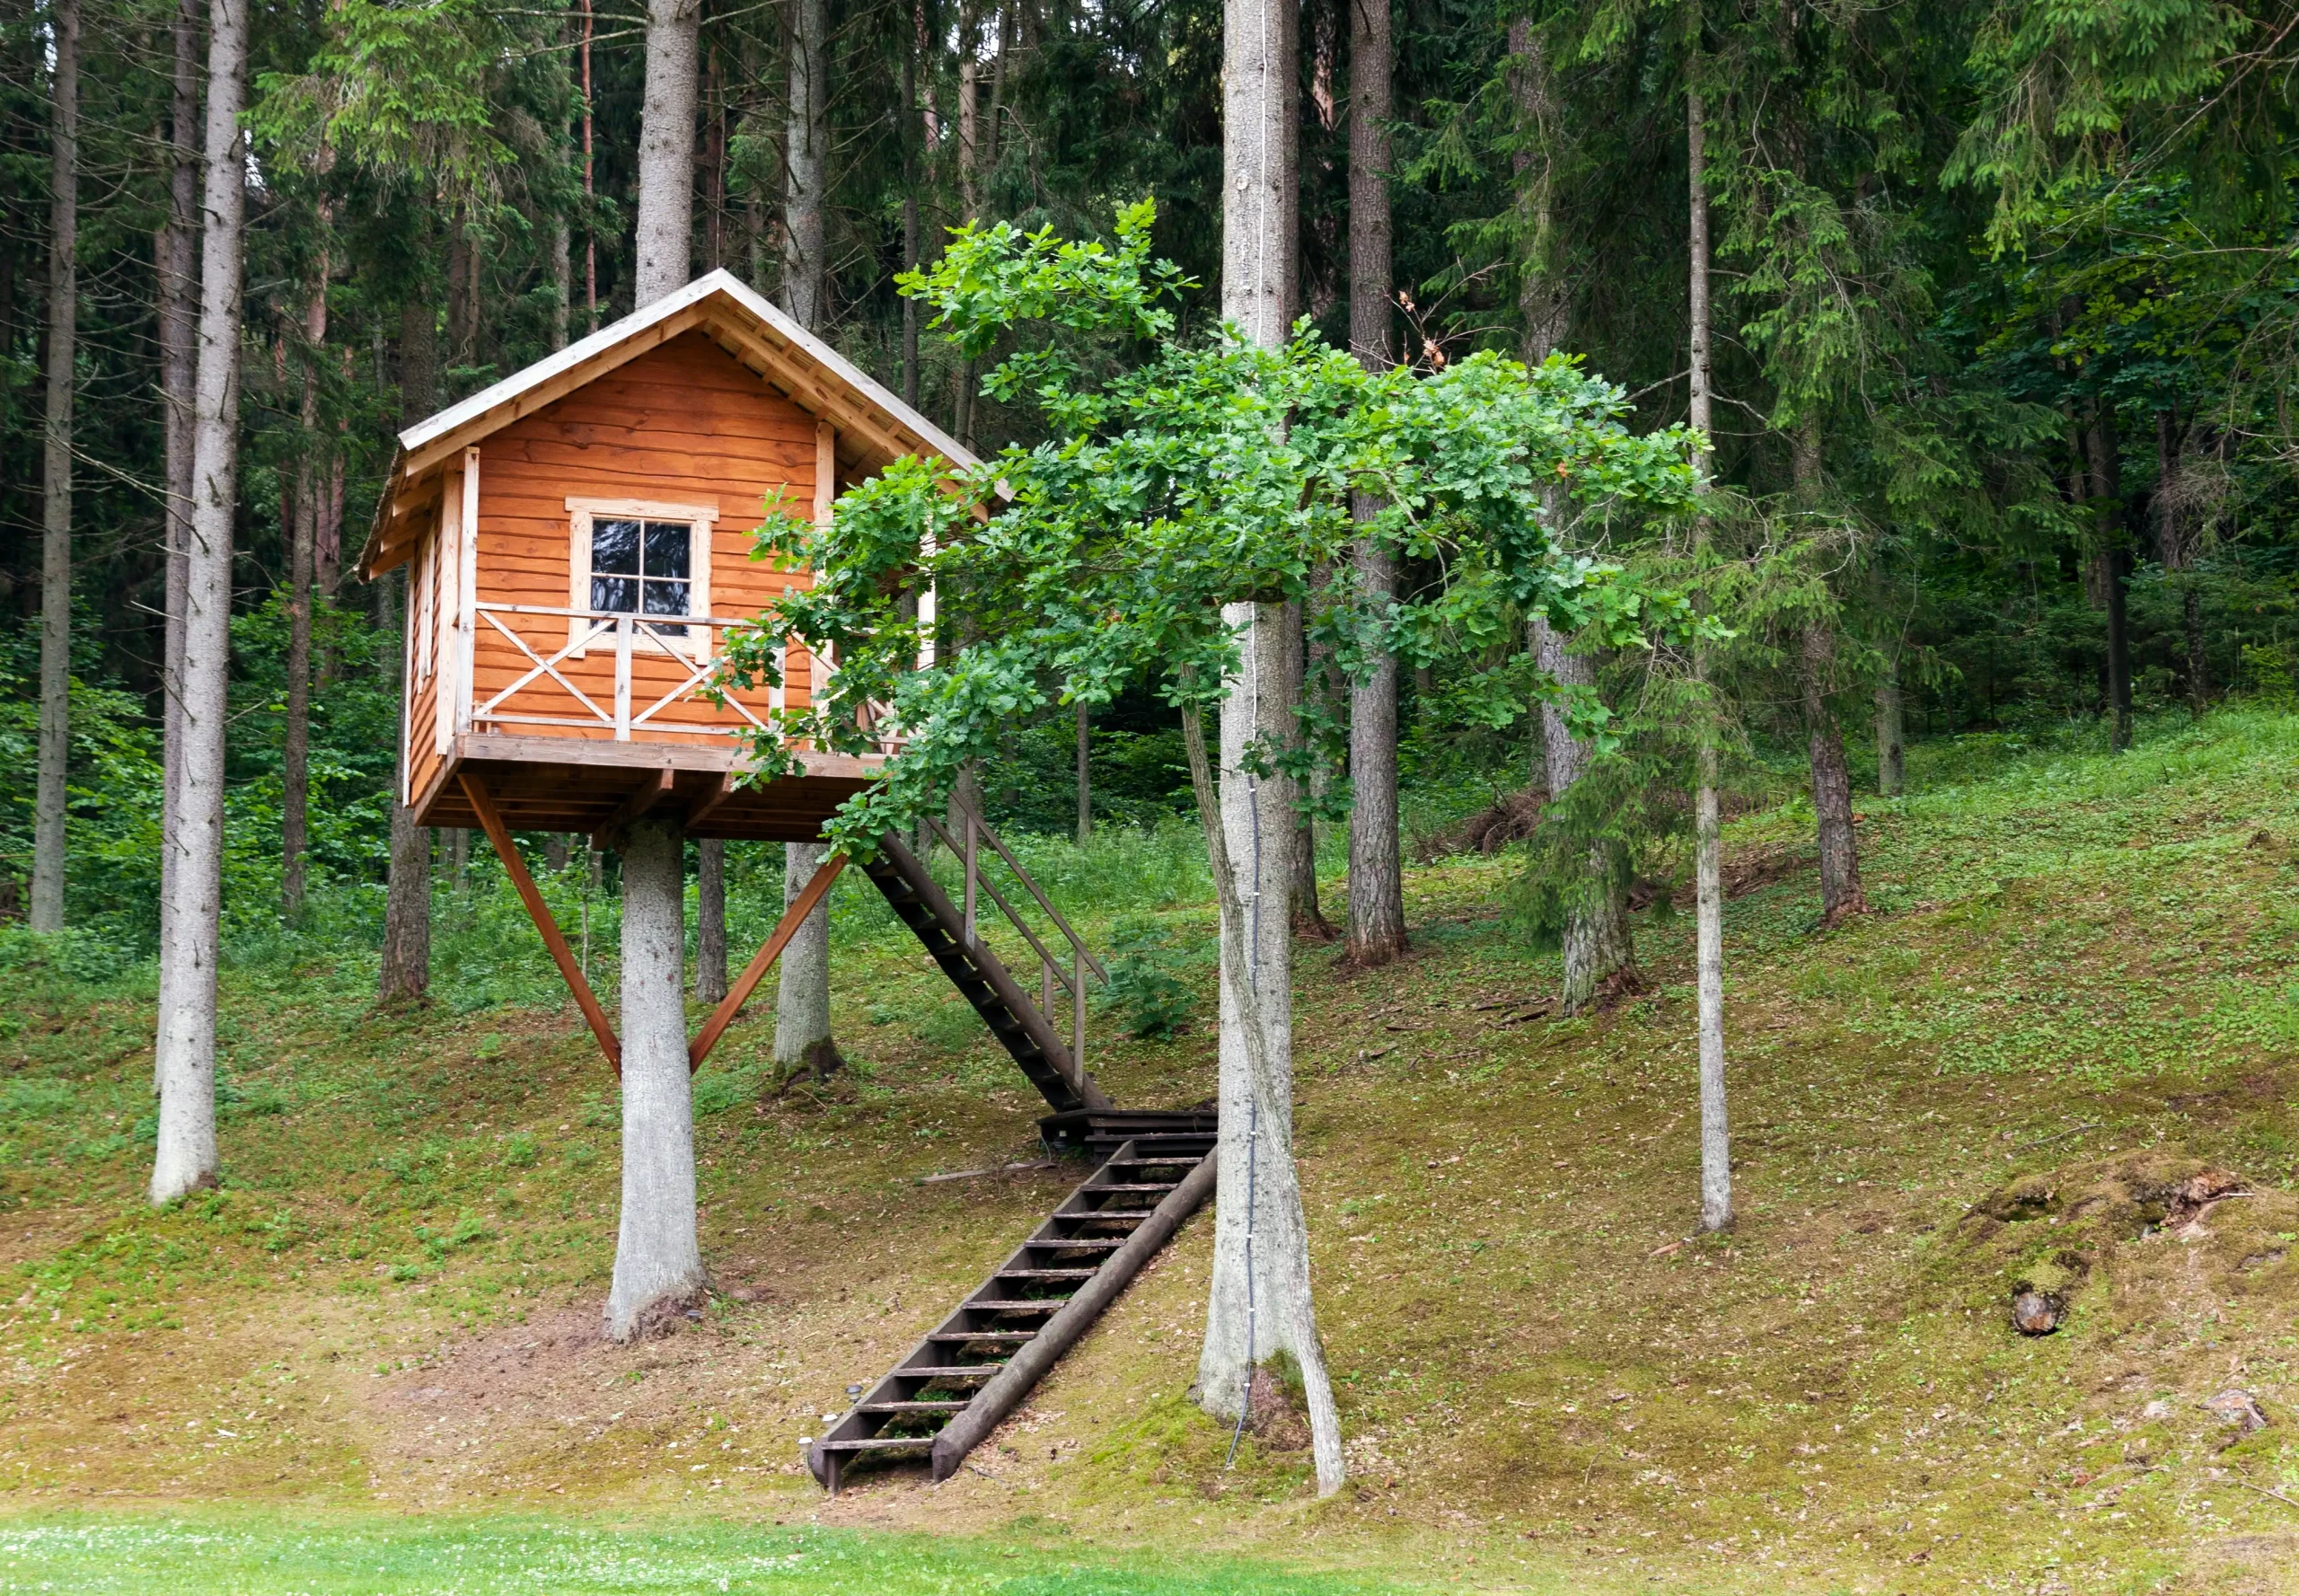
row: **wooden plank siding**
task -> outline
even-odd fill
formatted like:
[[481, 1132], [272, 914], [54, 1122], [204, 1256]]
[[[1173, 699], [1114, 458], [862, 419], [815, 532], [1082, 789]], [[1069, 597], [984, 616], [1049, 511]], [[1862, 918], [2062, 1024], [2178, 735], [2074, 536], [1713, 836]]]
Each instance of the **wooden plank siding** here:
[[[810, 584], [806, 574], [777, 572], [749, 557], [769, 500], [777, 497], [795, 514], [811, 514], [815, 487], [815, 420], [695, 331], [681, 335], [486, 438], [480, 445], [476, 591], [479, 601], [571, 608], [569, 497], [718, 505], [710, 537], [709, 613], [734, 618], [756, 614], [780, 591]], [[475, 620], [471, 649], [471, 702], [478, 705], [534, 667], [533, 662], [481, 615]], [[632, 739], [691, 743], [746, 723], [737, 713], [689, 695], [632, 728]], [[632, 647], [631, 705], [634, 718], [678, 686], [692, 668], [639, 641]], [[557, 668], [611, 717], [614, 701], [614, 649], [604, 639]], [[588, 712], [546, 675], [497, 707], [505, 714], [586, 718]], [[567, 642], [568, 622], [543, 616], [497, 616], [546, 660]], [[612, 726], [558, 727], [512, 720], [495, 727], [518, 736], [612, 739]], [[812, 663], [796, 648], [788, 663], [786, 703], [806, 705]], [[754, 715], [766, 719], [769, 697], [763, 689], [743, 698]]]

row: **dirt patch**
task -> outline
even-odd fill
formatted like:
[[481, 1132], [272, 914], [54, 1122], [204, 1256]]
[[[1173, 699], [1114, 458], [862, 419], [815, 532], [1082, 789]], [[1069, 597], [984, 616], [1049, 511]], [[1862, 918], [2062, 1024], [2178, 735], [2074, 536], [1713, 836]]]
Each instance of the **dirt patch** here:
[[1545, 789], [1528, 789], [1502, 796], [1483, 810], [1416, 841], [1414, 856], [1423, 864], [1472, 853], [1490, 856], [1511, 843], [1529, 838], [1538, 827], [1549, 796]]

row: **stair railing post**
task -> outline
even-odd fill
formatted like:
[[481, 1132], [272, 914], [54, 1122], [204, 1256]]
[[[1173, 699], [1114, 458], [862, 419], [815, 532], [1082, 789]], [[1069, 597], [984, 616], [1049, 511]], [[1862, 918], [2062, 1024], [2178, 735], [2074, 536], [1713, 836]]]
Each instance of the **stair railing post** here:
[[1051, 960], [1041, 956], [1041, 986], [1040, 1007], [1042, 1011], [1051, 1018], [1053, 992], [1054, 970]]
[[963, 863], [964, 883], [963, 911], [965, 940], [969, 948], [978, 943], [976, 892], [978, 873], [977, 824], [971, 807], [963, 807]]
[[1086, 1027], [1087, 1023], [1086, 987], [1087, 962], [1082, 945], [1073, 941], [1073, 960], [1071, 985], [1073, 1027], [1071, 1043], [1072, 1060], [1079, 1078], [1083, 1079], [1087, 1073]]

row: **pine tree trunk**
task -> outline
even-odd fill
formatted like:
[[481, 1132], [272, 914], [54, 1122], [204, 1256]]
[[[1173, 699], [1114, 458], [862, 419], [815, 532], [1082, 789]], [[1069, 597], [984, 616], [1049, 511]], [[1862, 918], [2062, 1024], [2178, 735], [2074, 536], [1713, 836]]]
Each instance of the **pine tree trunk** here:
[[[805, 918], [781, 955], [773, 1059], [784, 1066], [807, 1065], [820, 1080], [841, 1063], [832, 1032], [829, 994], [829, 896]], [[793, 904], [821, 866], [828, 850], [824, 843], [786, 843], [785, 848], [785, 909]]]
[[[1225, 604], [1224, 622], [1246, 633], [1241, 670], [1221, 701], [1218, 794], [1196, 717], [1185, 717], [1185, 739], [1220, 906], [1220, 1132], [1214, 1255], [1195, 1399], [1209, 1411], [1234, 1418], [1245, 1410], [1246, 1384], [1255, 1366], [1281, 1349], [1294, 1354], [1303, 1378], [1320, 1495], [1337, 1491], [1344, 1477], [1338, 1420], [1313, 1303], [1307, 1230], [1292, 1152], [1290, 937], [1282, 906], [1292, 805], [1289, 780], [1256, 779], [1242, 767], [1246, 747], [1257, 736], [1281, 741], [1293, 734], [1293, 705], [1286, 698], [1288, 639], [1282, 605]], [[1264, 348], [1287, 340], [1296, 270], [1298, 14], [1293, 0], [1227, 0], [1224, 22], [1222, 314]]]
[[[1724, 1035], [1718, 727], [1706, 648], [1696, 645], [1695, 674], [1704, 695], [1696, 709], [1695, 822], [1696, 1018], [1701, 1127], [1701, 1231], [1727, 1231], [1734, 1224]], [[1705, 105], [1696, 82], [1687, 92], [1688, 177], [1688, 421], [1705, 438], [1713, 429], [1709, 198], [1705, 178]], [[1713, 537], [1713, 519], [1704, 511], [1694, 519], [1696, 553], [1704, 560]], [[1707, 492], [1710, 458], [1704, 452], [1696, 455], [1699, 491]], [[1701, 69], [1696, 13], [1692, 23], [1695, 51], [1688, 75], [1696, 77]]]
[[1091, 800], [1090, 729], [1090, 706], [1081, 700], [1075, 707], [1076, 730], [1076, 787], [1077, 790], [1076, 842], [1081, 849], [1090, 841], [1093, 827]]
[[211, 0], [204, 157], [201, 303], [195, 384], [194, 502], [187, 564], [183, 671], [183, 766], [177, 819], [181, 845], [177, 913], [161, 956], [163, 976], [154, 1051], [160, 1093], [152, 1202], [163, 1205], [216, 1179], [214, 1080], [233, 519], [237, 502], [238, 393], [245, 168], [239, 119], [244, 98], [249, 19], [246, 0]]
[[2085, 440], [2089, 454], [2091, 497], [2099, 512], [2100, 560], [2107, 622], [2105, 675], [2111, 752], [2119, 754], [2129, 747], [2132, 736], [2132, 713], [2126, 591], [2129, 558], [2120, 480], [2120, 449], [2112, 406], [2096, 404]]
[[[904, 271], [916, 272], [921, 262], [923, 229], [919, 200], [920, 164], [915, 150], [915, 118], [918, 108], [916, 70], [921, 45], [914, 39], [904, 47], [901, 70], [902, 102], [899, 135], [903, 154], [903, 242]], [[902, 303], [902, 392], [904, 403], [914, 411], [919, 404], [920, 387], [918, 304], [906, 296]], [[916, 9], [917, 32], [923, 33], [923, 4]]]
[[35, 842], [28, 921], [34, 931], [58, 932], [65, 924], [66, 772], [69, 746], [70, 629], [72, 599], [72, 453], [75, 388], [77, 284], [76, 269], [80, 15], [78, 0], [54, 0], [49, 15], [53, 63], [50, 105], [52, 164], [43, 471], [40, 693], [35, 802]]
[[2165, 409], [2156, 411], [2158, 461], [2157, 489], [2153, 498], [2160, 560], [2166, 574], [2175, 577], [2181, 595], [2187, 651], [2185, 688], [2191, 717], [2199, 719], [2207, 709], [2208, 685], [2199, 592], [2193, 569], [2195, 551], [2183, 527], [2180, 503], [2184, 440], [2175, 410]]
[[697, 1001], [705, 1004], [716, 1004], [727, 997], [728, 982], [726, 922], [726, 844], [723, 840], [705, 839], [697, 843], [697, 956], [694, 991]]
[[[407, 727], [401, 724], [400, 768], [392, 811], [386, 904], [378, 999], [386, 1006], [421, 1001], [428, 990], [433, 838], [428, 829], [418, 826], [405, 799]], [[399, 339], [400, 416], [402, 428], [428, 415], [436, 399], [435, 314], [428, 303], [413, 295], [401, 305]], [[403, 636], [413, 635], [412, 586], [403, 566], [396, 590], [402, 595]]]
[[[1392, 59], [1389, 0], [1350, 0], [1349, 295], [1352, 353], [1370, 371], [1385, 371], [1394, 362], [1389, 119], [1392, 113]], [[1394, 962], [1405, 951], [1397, 794], [1397, 663], [1385, 653], [1368, 679], [1350, 684], [1350, 759], [1352, 794], [1345, 959], [1365, 968]], [[1370, 536], [1358, 538], [1352, 559], [1365, 603], [1382, 607], [1395, 594], [1395, 570], [1390, 550]], [[1352, 511], [1361, 524], [1380, 514], [1380, 500], [1357, 495]]]
[[[179, 0], [172, 27], [173, 77], [171, 118], [170, 218], [161, 232], [155, 255], [166, 485], [163, 654], [162, 677], [163, 772], [159, 941], [163, 948], [172, 940], [180, 856], [177, 818], [182, 757], [181, 697], [187, 559], [193, 498], [192, 454], [198, 325], [200, 156], [198, 0]], [[163, 962], [163, 983], [170, 971]]]
[[633, 310], [642, 308], [683, 287], [691, 278], [693, 163], [698, 87], [697, 54], [700, 0], [647, 0], [645, 88], [639, 159]]
[[829, 163], [828, 78], [830, 26], [828, 0], [790, 0], [789, 97], [786, 165], [788, 183], [785, 216], [784, 304], [795, 320], [810, 331], [820, 331], [828, 316], [825, 243], [825, 205]]
[[1817, 619], [1806, 624], [1801, 636], [1801, 678], [1804, 714], [1808, 730], [1812, 799], [1817, 819], [1823, 927], [1833, 927], [1850, 915], [1867, 912], [1861, 882], [1848, 771], [1841, 729], [1828, 701], [1835, 660], [1835, 636], [1830, 623]]
[[308, 843], [309, 738], [312, 679], [313, 595], [322, 484], [313, 466], [319, 451], [318, 366], [326, 336], [327, 254], [322, 249], [306, 311], [304, 368], [300, 413], [301, 434], [291, 545], [288, 603], [290, 630], [286, 664], [287, 687], [282, 764], [282, 912], [290, 923], [300, 919], [304, 906]]
[[1897, 659], [1887, 652], [1876, 691], [1876, 725], [1879, 796], [1896, 797], [1902, 792], [1905, 780], [1904, 705]]
[[620, 1012], [621, 1036], [622, 1167], [621, 1219], [612, 1286], [603, 1316], [605, 1335], [623, 1343], [643, 1335], [663, 1318], [699, 1301], [710, 1283], [699, 1253], [691, 1102], [683, 1001], [683, 841], [675, 824], [643, 819], [631, 824], [622, 855], [621, 985]]
[[551, 234], [551, 258], [554, 295], [551, 305], [550, 335], [552, 350], [565, 349], [569, 340], [572, 302], [571, 264], [571, 227], [564, 216], [552, 219]]

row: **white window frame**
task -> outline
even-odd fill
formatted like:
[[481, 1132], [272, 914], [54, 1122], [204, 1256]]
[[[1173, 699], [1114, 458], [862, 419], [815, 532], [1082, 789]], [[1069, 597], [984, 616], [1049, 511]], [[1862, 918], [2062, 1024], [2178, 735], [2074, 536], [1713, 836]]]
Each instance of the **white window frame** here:
[[[690, 615], [698, 618], [710, 615], [711, 530], [721, 514], [717, 501], [683, 503], [570, 496], [564, 500], [570, 518], [568, 608], [580, 611], [590, 610], [591, 558], [594, 518], [600, 516], [687, 523], [690, 529]], [[711, 656], [709, 627], [691, 624], [685, 639], [664, 638], [659, 640], [674, 648], [681, 646], [700, 663]], [[570, 617], [568, 638], [574, 657], [582, 657], [588, 650], [577, 643], [595, 622]]]

